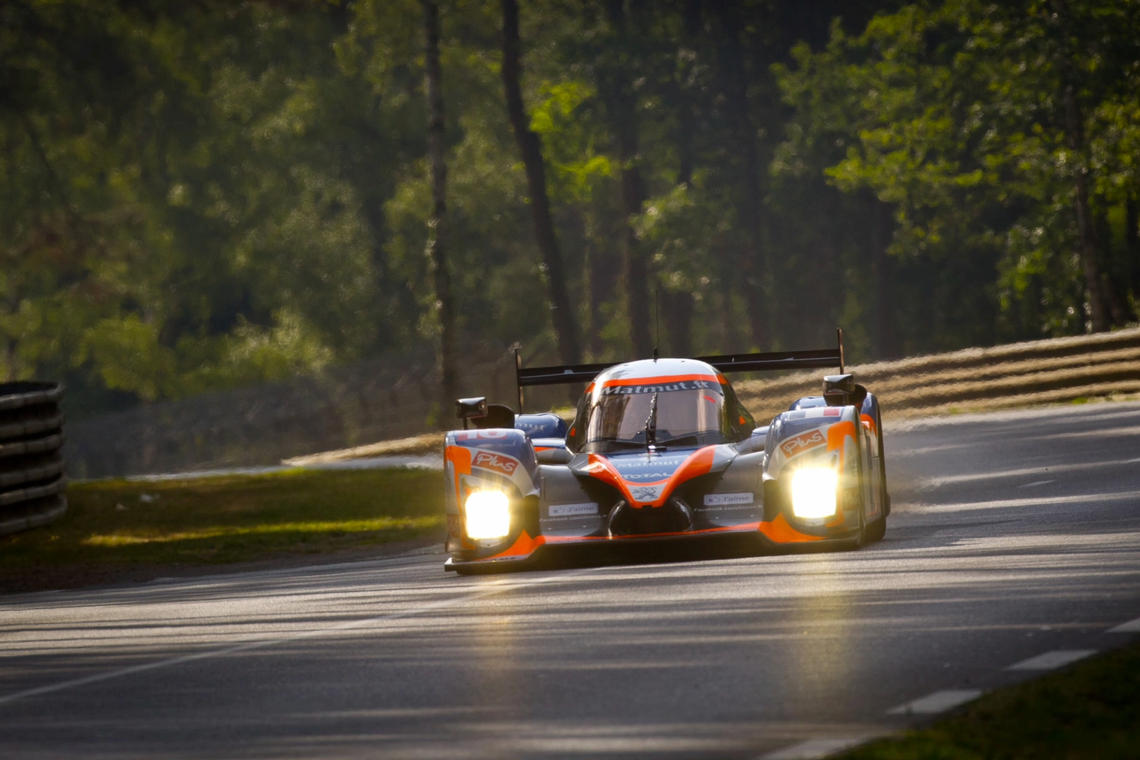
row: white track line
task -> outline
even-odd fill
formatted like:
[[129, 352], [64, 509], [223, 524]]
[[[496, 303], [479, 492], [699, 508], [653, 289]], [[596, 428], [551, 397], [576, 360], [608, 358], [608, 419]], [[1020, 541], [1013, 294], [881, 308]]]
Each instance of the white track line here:
[[577, 576], [589, 572], [594, 568], [588, 568], [579, 571], [548, 576], [521, 583], [505, 583], [441, 601], [424, 605], [401, 612], [337, 624], [328, 627], [271, 639], [261, 639], [231, 646], [138, 665], [70, 680], [0, 696], [0, 705], [4, 705], [29, 697], [52, 693], [134, 674], [209, 658], [225, 656], [284, 643], [315, 638], [389, 621], [401, 619], [456, 606], [473, 600], [519, 588]]
[[1055, 480], [1043, 480], [1041, 481], [1037, 481], [1021, 485], [1020, 488], [1025, 488], [1034, 487], [1051, 483], [1056, 482]]
[[1007, 670], [1053, 670], [1089, 656], [1096, 653], [1096, 650], [1055, 650], [1023, 661], [1008, 667]]
[[850, 748], [862, 743], [863, 739], [845, 738], [827, 738], [825, 739], [813, 739], [762, 756], [759, 760], [817, 760]]
[[1140, 632], [1140, 618], [1138, 618], [1108, 630], [1107, 633], [1133, 633]]
[[888, 715], [930, 715], [943, 712], [975, 699], [983, 693], [979, 690], [945, 690], [935, 692], [926, 696], [898, 706], [887, 711]]

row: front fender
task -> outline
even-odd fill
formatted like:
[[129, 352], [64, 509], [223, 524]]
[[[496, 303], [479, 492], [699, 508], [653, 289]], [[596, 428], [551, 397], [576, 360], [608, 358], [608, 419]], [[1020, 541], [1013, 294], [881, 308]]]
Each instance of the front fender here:
[[[445, 498], [449, 550], [475, 554], [493, 554], [505, 546], [510, 546], [524, 530], [532, 535], [536, 534], [536, 506], [540, 489], [539, 468], [532, 443], [523, 431], [515, 429], [484, 429], [448, 432], [445, 438], [444, 458]], [[511, 534], [501, 539], [472, 540], [466, 535], [464, 506], [469, 493], [488, 488], [506, 491], [511, 505]]]
[[[782, 516], [797, 532], [820, 538], [838, 538], [858, 531], [860, 512], [866, 499], [864, 469], [866, 432], [858, 410], [854, 406], [838, 407], [823, 406], [789, 411], [778, 415], [770, 426], [765, 446], [764, 489], [765, 520], [771, 522]], [[803, 466], [835, 468], [839, 475], [836, 513], [828, 518], [801, 519], [796, 517], [792, 509], [791, 488], [791, 473]]]

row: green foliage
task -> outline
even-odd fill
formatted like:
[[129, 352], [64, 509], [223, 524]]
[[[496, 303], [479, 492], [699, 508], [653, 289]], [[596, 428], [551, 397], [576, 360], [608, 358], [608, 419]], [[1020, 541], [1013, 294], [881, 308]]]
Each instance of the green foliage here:
[[[632, 351], [625, 301], [632, 285], [691, 301], [691, 312], [665, 321], [665, 329], [687, 332], [696, 353], [829, 344], [836, 324], [845, 326], [854, 360], [1087, 330], [1089, 295], [1078, 254], [1073, 181], [1087, 176], [1106, 278], [1135, 301], [1140, 291], [1140, 247], [1137, 243], [1140, 13], [1135, 3], [1069, 0], [1067, 22], [1058, 22], [1044, 0], [996, 4], [973, 0], [704, 4], [629, 5], [619, 25], [602, 4], [541, 1], [521, 9], [522, 93], [545, 158], [546, 180], [572, 300], [590, 359], [623, 359]], [[23, 0], [0, 9], [0, 377], [60, 376], [68, 382], [73, 415], [286, 376], [436, 340], [438, 329], [426, 249], [429, 209], [421, 4], [415, 0], [364, 0], [352, 4], [237, 2], [222, 5]], [[554, 341], [521, 160], [503, 106], [498, 2], [454, 0], [441, 4], [452, 279], [462, 345], [523, 343], [528, 363], [554, 360]], [[630, 223], [651, 265], [647, 283], [624, 283], [623, 241]], [[638, 154], [623, 165], [618, 152], [620, 88], [631, 109]], [[649, 201], [627, 220], [620, 175], [635, 165]], [[1073, 84], [1085, 144], [1078, 151], [1066, 137], [1063, 83]]]
[[[868, 189], [893, 209], [896, 225], [890, 253], [946, 267], [948, 259], [974, 260], [983, 272], [996, 265], [996, 281], [989, 297], [997, 316], [996, 333], [1010, 337], [1084, 332], [1086, 295], [1080, 281], [1076, 219], [1073, 209], [1074, 175], [1087, 172], [1094, 180], [1093, 213], [1104, 215], [1138, 195], [1134, 164], [1135, 99], [1120, 86], [1133, 77], [1108, 59], [1123, 52], [1135, 62], [1134, 32], [1139, 16], [1134, 5], [1089, 1], [1069, 3], [1070, 20], [1059, 22], [1049, 3], [991, 4], [973, 0], [949, 0], [909, 4], [895, 13], [878, 16], [855, 38], [834, 27], [827, 49], [815, 54], [802, 45], [795, 50], [796, 67], [776, 70], [785, 95], [801, 114], [774, 166], [786, 175], [802, 175], [808, 166], [822, 165], [832, 184], [848, 194]], [[1077, 77], [1085, 117], [1079, 126], [1090, 143], [1089, 162], [1069, 144], [1063, 94], [1067, 77]], [[1136, 256], [1118, 243], [1119, 256]]]
[[1086, 760], [1135, 757], [1140, 749], [1140, 726], [1135, 719], [1140, 705], [1140, 645], [1132, 644], [1029, 682], [996, 690], [930, 726], [878, 741], [836, 756], [842, 760], [972, 760], [984, 758], [1018, 760], [1048, 757]]
[[530, 128], [545, 141], [546, 156], [553, 170], [550, 182], [553, 198], [566, 202], [588, 203], [597, 193], [604, 192], [605, 181], [616, 177], [614, 163], [610, 157], [601, 152], [605, 139], [596, 120], [591, 120], [589, 111], [597, 94], [592, 86], [584, 81], [571, 80], [544, 83], [532, 108]]

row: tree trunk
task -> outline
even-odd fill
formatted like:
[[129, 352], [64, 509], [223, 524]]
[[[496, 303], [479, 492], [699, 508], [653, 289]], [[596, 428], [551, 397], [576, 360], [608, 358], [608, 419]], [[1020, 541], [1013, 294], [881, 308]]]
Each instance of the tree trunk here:
[[447, 428], [456, 393], [455, 340], [455, 316], [446, 251], [448, 224], [446, 201], [446, 165], [444, 159], [444, 114], [441, 88], [439, 7], [437, 0], [422, 0], [424, 10], [425, 48], [425, 63], [428, 115], [428, 146], [431, 168], [433, 208], [429, 224], [428, 251], [432, 269], [436, 300], [436, 309], [440, 327], [439, 357], [441, 377], [441, 413], [437, 425]]
[[766, 254], [763, 244], [763, 200], [760, 179], [760, 160], [757, 142], [757, 128], [753, 120], [748, 90], [749, 79], [743, 46], [740, 39], [741, 27], [731, 3], [719, 4], [721, 15], [720, 56], [726, 83], [727, 107], [731, 120], [731, 126], [741, 161], [737, 208], [745, 232], [746, 246], [740, 257], [738, 278], [747, 306], [752, 344], [764, 351], [770, 344], [765, 278], [767, 269]]
[[565, 365], [581, 363], [581, 351], [574, 311], [570, 303], [561, 254], [552, 220], [546, 186], [545, 167], [539, 136], [531, 130], [522, 98], [520, 82], [521, 72], [517, 0], [502, 0], [503, 29], [502, 40], [503, 53], [502, 74], [509, 117], [525, 168], [533, 222], [538, 245], [544, 266], [544, 281], [552, 311], [552, 320], [558, 343], [560, 358]]
[[896, 352], [890, 289], [891, 262], [888, 251], [893, 224], [889, 206], [872, 197], [870, 201], [871, 205], [872, 231], [872, 266], [876, 297], [875, 302], [875, 357], [879, 360], [895, 358]]
[[[675, 356], [686, 357], [693, 355], [691, 335], [695, 301], [693, 293], [687, 290], [674, 291], [664, 288], [661, 295], [669, 338], [670, 353]], [[675, 81], [678, 125], [676, 137], [679, 161], [677, 182], [691, 188], [694, 163], [694, 142], [696, 130], [696, 106], [684, 81]], [[681, 44], [695, 51], [699, 37], [702, 9], [702, 0], [686, 0], [683, 9], [684, 33]]]
[[1097, 196], [1094, 206], [1094, 227], [1096, 238], [1102, 245], [1104, 257], [1100, 262], [1104, 280], [1106, 284], [1105, 295], [1113, 326], [1122, 326], [1132, 320], [1133, 316], [1126, 298], [1129, 287], [1127, 275], [1128, 264], [1122, 251], [1119, 259], [1112, 243], [1113, 239], [1111, 227], [1106, 209], [1108, 204], [1103, 196]]
[[[630, 74], [624, 60], [608, 68], [598, 80], [608, 114], [621, 168], [620, 176], [622, 208], [626, 216], [622, 231], [624, 254], [624, 277], [627, 299], [627, 316], [635, 356], [647, 358], [652, 354], [653, 343], [650, 332], [649, 287], [649, 266], [629, 218], [640, 213], [648, 195], [638, 167], [638, 149], [635, 96], [631, 85]], [[614, 34], [616, 49], [620, 52], [628, 50], [629, 44], [623, 0], [606, 0], [607, 16]]]
[[1078, 248], [1086, 287], [1089, 292], [1093, 332], [1107, 331], [1114, 323], [1121, 324], [1111, 312], [1111, 304], [1116, 300], [1112, 283], [1105, 277], [1100, 262], [1107, 259], [1102, 253], [1090, 207], [1089, 178], [1089, 163], [1083, 131], [1083, 117], [1076, 95], [1070, 58], [1068, 5], [1064, 0], [1053, 0], [1056, 23], [1059, 27], [1060, 44], [1057, 57], [1058, 70], [1061, 80], [1065, 140], [1066, 146], [1078, 157], [1078, 165], [1074, 172], [1074, 201], [1078, 231]]
[[664, 309], [670, 337], [669, 350], [670, 354], [677, 357], [691, 357], [694, 353], [692, 343], [691, 328], [695, 307], [695, 302], [692, 294], [684, 291], [676, 292], [663, 291], [662, 296], [662, 308]]
[[584, 236], [586, 243], [586, 265], [589, 282], [589, 299], [588, 308], [589, 330], [589, 349], [593, 360], [597, 362], [604, 352], [604, 344], [602, 338], [602, 330], [604, 323], [603, 307], [613, 294], [613, 274], [608, 264], [606, 255], [593, 240], [593, 231], [587, 226]]
[[1131, 294], [1135, 301], [1140, 301], [1140, 228], [1140, 202], [1135, 198], [1127, 198], [1125, 206], [1125, 229], [1124, 236], [1125, 256], [1128, 263]]

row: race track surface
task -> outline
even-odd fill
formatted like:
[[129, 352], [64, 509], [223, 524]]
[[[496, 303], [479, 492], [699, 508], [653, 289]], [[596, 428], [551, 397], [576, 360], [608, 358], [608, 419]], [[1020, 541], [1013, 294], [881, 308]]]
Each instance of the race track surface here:
[[887, 456], [895, 510], [884, 542], [859, 551], [595, 567], [465, 578], [442, 572], [440, 556], [413, 557], [80, 591], [0, 597], [0, 758], [505, 758], [770, 758], [817, 757], [851, 742], [912, 725], [978, 694], [1127, 642], [1140, 633], [1140, 405], [1121, 403], [949, 419], [888, 429]]

